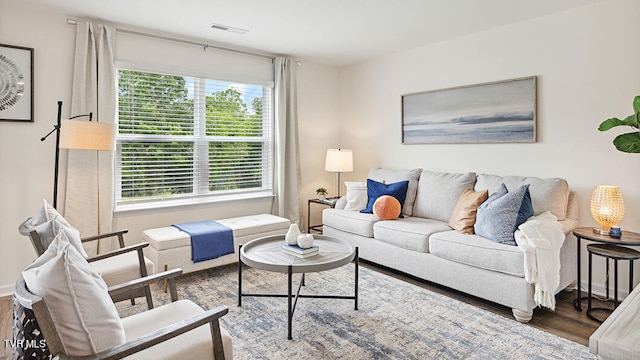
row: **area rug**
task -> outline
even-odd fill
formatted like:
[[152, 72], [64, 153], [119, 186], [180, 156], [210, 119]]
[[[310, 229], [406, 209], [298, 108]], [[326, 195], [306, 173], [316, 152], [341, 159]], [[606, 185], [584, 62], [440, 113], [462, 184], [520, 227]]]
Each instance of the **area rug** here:
[[[242, 307], [236, 307], [238, 278], [236, 265], [183, 275], [177, 280], [180, 298], [190, 299], [207, 309], [226, 304], [230, 312], [221, 319], [221, 325], [232, 335], [234, 359], [596, 359], [585, 346], [467, 304], [364, 267], [360, 266], [358, 310], [354, 310], [354, 300], [300, 298], [294, 314], [292, 340], [287, 340], [287, 298], [243, 297]], [[351, 264], [334, 270], [307, 274], [303, 294], [353, 295], [355, 267]], [[287, 275], [245, 268], [243, 272], [243, 291], [254, 293], [287, 293]], [[122, 317], [145, 309], [147, 305], [143, 302], [134, 306], [124, 301], [117, 305]], [[155, 306], [168, 301], [168, 295], [163, 293], [161, 284], [153, 286]], [[300, 275], [294, 275], [296, 281]]]

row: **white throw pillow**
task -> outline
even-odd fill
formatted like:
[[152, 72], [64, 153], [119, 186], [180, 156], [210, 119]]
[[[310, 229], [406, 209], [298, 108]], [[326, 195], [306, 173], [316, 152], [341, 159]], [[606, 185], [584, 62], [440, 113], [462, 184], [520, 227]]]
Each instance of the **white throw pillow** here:
[[27, 286], [31, 292], [43, 298], [46, 303], [66, 353], [73, 356], [89, 355], [121, 344], [126, 341], [124, 329], [116, 309], [107, 291], [107, 286], [100, 276], [93, 269], [82, 255], [69, 243], [65, 232], [60, 232], [44, 254], [22, 272]]
[[347, 203], [345, 206], [344, 210], [360, 211], [366, 208], [367, 204], [367, 187], [366, 182], [344, 182], [347, 189], [346, 197]]
[[43, 207], [45, 212], [47, 222], [55, 219], [55, 220], [67, 226], [71, 227], [71, 226], [65, 218], [51, 205], [45, 200], [44, 201], [43, 199], [44, 203]]
[[33, 228], [38, 234], [45, 249], [49, 247], [52, 242], [60, 232], [64, 232], [70, 244], [74, 246], [82, 256], [86, 258], [88, 256], [83, 247], [79, 231], [71, 226], [65, 225], [66, 221], [58, 221], [59, 215], [50, 220]]
[[85, 258], [88, 256], [82, 245], [80, 234], [78, 230], [73, 227], [58, 213], [56, 209], [51, 206], [45, 199], [44, 204], [35, 216], [25, 223], [26, 230], [30, 232], [35, 230], [39, 235], [43, 248], [47, 249], [60, 231], [64, 231], [66, 234], [69, 241], [80, 253]]

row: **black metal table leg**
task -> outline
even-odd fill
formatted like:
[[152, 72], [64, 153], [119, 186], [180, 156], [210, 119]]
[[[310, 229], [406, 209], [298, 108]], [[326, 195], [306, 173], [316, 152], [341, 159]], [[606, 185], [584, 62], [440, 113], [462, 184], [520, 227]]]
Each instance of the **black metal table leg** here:
[[589, 314], [591, 310], [592, 304], [592, 254], [593, 253], [589, 252], [588, 259], [589, 266], [588, 275], [588, 298], [587, 303], [588, 301], [587, 313]]
[[581, 297], [581, 244], [581, 238], [576, 236], [577, 240], [577, 286], [576, 284], [577, 292], [576, 298], [574, 301], [574, 306], [578, 311], [582, 311], [581, 302], [582, 298]]
[[633, 260], [629, 260], [629, 294], [632, 292], [634, 287], [633, 286], [633, 265], [634, 261]]
[[618, 298], [618, 260], [614, 258], [614, 309], [618, 307], [619, 303]]
[[288, 334], [287, 339], [290, 340], [292, 339], [292, 319], [293, 315], [292, 302], [292, 273], [293, 273], [292, 269], [293, 269], [291, 265], [289, 265], [288, 268]]
[[355, 282], [354, 301], [355, 305], [353, 309], [358, 310], [358, 287], [359, 267], [359, 248], [355, 246]]
[[242, 262], [240, 258], [240, 252], [242, 245], [239, 245], [238, 249], [238, 293], [237, 306], [241, 306], [242, 290]]

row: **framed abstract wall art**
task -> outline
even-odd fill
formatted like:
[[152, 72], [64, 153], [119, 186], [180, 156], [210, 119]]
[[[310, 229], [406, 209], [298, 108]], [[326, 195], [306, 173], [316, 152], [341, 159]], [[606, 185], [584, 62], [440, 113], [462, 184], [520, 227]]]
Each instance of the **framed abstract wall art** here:
[[33, 122], [33, 48], [30, 48], [0, 44], [0, 121], [16, 121]]
[[527, 143], [536, 141], [536, 76], [446, 89], [402, 95], [402, 144], [475, 143]]

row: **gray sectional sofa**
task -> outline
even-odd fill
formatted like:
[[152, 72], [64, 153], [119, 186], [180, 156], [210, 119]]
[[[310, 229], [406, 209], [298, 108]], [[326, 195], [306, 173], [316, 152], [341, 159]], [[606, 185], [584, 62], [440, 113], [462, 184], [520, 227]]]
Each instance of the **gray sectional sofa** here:
[[449, 227], [448, 222], [460, 196], [466, 188], [478, 191], [487, 189], [489, 196], [504, 183], [510, 190], [524, 184], [529, 184], [529, 190], [535, 216], [547, 211], [555, 215], [565, 235], [565, 240], [560, 250], [560, 282], [555, 293], [576, 283], [576, 238], [570, 233], [578, 224], [577, 199], [565, 180], [556, 178], [542, 179], [533, 177], [503, 176], [469, 173], [447, 173], [416, 169], [409, 170], [371, 169], [368, 178], [387, 184], [403, 180], [410, 180], [403, 209], [404, 217], [396, 220], [380, 221], [376, 215], [362, 213], [353, 207], [353, 199], [362, 188], [348, 186], [346, 195], [337, 202], [335, 208], [323, 210], [323, 234], [346, 240], [359, 248], [360, 258], [509, 307], [518, 321], [529, 322], [537, 305], [534, 300], [534, 286], [525, 280], [523, 251], [517, 246], [498, 243], [474, 234], [464, 234]]

